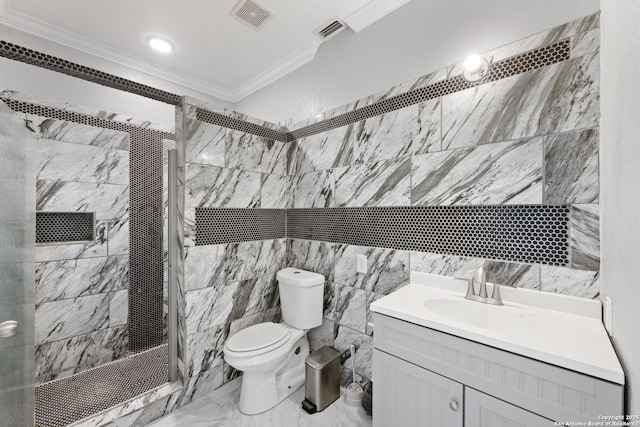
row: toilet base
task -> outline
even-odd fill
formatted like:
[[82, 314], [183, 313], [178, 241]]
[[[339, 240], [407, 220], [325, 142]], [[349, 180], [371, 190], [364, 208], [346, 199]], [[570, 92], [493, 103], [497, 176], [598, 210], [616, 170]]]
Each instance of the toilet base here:
[[[282, 368], [275, 371], [263, 373], [243, 373], [239, 406], [239, 411], [247, 415], [255, 415], [266, 411], [274, 407], [295, 392], [305, 383], [305, 361], [309, 353], [309, 345], [306, 335], [297, 341], [290, 351], [290, 355]], [[297, 348], [301, 349], [296, 354]]]

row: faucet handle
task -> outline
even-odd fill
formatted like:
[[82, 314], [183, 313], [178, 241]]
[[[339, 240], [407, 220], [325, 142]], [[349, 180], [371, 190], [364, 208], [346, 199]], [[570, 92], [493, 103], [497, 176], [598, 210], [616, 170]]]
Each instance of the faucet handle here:
[[486, 272], [483, 266], [480, 266], [476, 271], [473, 278], [474, 282], [476, 280], [480, 283], [480, 287], [478, 296], [482, 298], [487, 298], [486, 279]]
[[491, 299], [494, 300], [494, 304], [501, 305], [503, 305], [500, 292], [500, 285], [494, 283], [493, 286], [492, 296]]
[[469, 297], [475, 296], [474, 282], [473, 277], [472, 279], [468, 279], [468, 284], [467, 291], [465, 297], [467, 299], [469, 299]]

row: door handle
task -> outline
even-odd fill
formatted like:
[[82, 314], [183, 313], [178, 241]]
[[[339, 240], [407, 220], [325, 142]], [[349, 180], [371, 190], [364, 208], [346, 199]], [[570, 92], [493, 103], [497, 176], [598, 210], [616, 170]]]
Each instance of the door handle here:
[[13, 336], [17, 333], [18, 323], [19, 322], [12, 320], [11, 320], [0, 323], [0, 338], [8, 338]]

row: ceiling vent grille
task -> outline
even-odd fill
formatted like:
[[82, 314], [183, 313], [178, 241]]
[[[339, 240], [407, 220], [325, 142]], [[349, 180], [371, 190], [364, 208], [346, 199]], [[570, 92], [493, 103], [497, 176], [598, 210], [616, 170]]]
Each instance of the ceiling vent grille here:
[[256, 30], [262, 28], [269, 20], [273, 18], [274, 14], [273, 12], [263, 5], [253, 0], [240, 0], [232, 10], [231, 15], [245, 24]]
[[328, 37], [332, 34], [344, 27], [344, 25], [339, 21], [333, 21], [333, 22], [322, 29], [321, 29], [319, 34], [324, 38], [326, 39]]
[[316, 29], [314, 32], [320, 40], [322, 42], [323, 42], [338, 34], [340, 32], [346, 28], [345, 23], [340, 19], [336, 17], [330, 20]]

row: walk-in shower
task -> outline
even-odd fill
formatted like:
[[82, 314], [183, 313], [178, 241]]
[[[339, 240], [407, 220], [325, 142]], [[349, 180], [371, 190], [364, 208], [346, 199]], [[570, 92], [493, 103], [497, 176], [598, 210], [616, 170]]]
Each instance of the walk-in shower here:
[[[3, 415], [13, 413], [8, 425], [31, 425], [29, 411], [35, 409], [35, 426], [66, 426], [176, 379], [177, 350], [175, 346], [175, 270], [169, 260], [176, 257], [167, 240], [169, 223], [176, 234], [176, 173], [169, 171], [170, 152], [175, 152], [175, 139], [172, 129], [163, 129], [135, 119], [84, 110], [58, 102], [39, 100], [23, 94], [6, 91], [0, 93], [0, 123], [3, 157], [1, 226], [3, 237], [2, 286], [12, 286], [2, 294], [13, 296], [2, 300], [2, 321], [17, 320], [17, 334], [0, 341], [3, 362], [0, 404]], [[13, 371], [11, 382], [5, 375]]]

